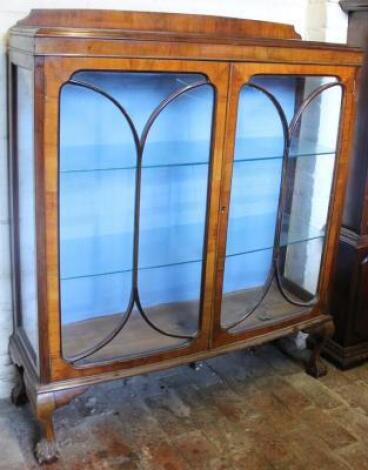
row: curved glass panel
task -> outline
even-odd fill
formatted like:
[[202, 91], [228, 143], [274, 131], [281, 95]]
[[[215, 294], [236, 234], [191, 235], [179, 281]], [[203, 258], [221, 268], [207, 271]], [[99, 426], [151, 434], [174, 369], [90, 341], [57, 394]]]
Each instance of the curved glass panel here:
[[196, 74], [107, 72], [85, 71], [76, 73], [62, 89], [60, 99], [60, 253], [62, 329], [64, 357], [78, 363], [112, 360], [117, 357], [135, 356], [180, 346], [188, 342], [198, 332], [207, 195], [214, 95], [204, 76]]
[[[234, 333], [279, 321], [306, 312], [308, 302], [314, 301], [317, 292], [334, 170], [342, 91], [335, 77], [296, 76], [263, 76], [254, 76], [250, 82], [268, 92], [277, 100], [288, 123], [288, 161], [283, 153], [281, 143], [283, 134], [275, 106], [269, 102], [269, 109], [261, 100], [267, 99], [258, 92], [253, 92], [255, 99], [247, 99], [247, 86], [243, 87], [240, 94], [227, 244], [221, 320], [222, 326]], [[241, 159], [239, 152], [242, 141], [248, 167], [242, 174], [238, 169]], [[245, 253], [231, 253], [231, 247], [235, 245], [247, 248]], [[242, 207], [245, 229], [234, 214]], [[281, 216], [280, 226], [275, 222], [278, 210]], [[265, 285], [274, 278], [265, 296]], [[279, 205], [280, 188], [282, 192], [283, 207]], [[276, 264], [271, 266], [273, 252], [277, 259]], [[281, 286], [276, 283], [276, 265]], [[284, 163], [285, 174], [281, 180], [281, 168]], [[259, 221], [252, 216], [257, 213]]]
[[[183, 94], [168, 105], [157, 118], [149, 133], [143, 156], [142, 186], [141, 195], [139, 267], [139, 289], [142, 306], [146, 309], [153, 307], [151, 319], [161, 328], [169, 332], [174, 330], [177, 334], [194, 335], [198, 329], [201, 287], [201, 268], [203, 256], [211, 134], [212, 126], [213, 88], [206, 85]], [[153, 317], [153, 313], [160, 310], [156, 307], [159, 302], [165, 309], [171, 304], [171, 310], [179, 312], [174, 321], [168, 324], [167, 315]], [[157, 149], [165, 139], [170, 139], [163, 146], [159, 159], [168, 164], [157, 167], [153, 166]], [[172, 153], [172, 162], [168, 160]]]
[[245, 86], [240, 90], [237, 124], [227, 239], [221, 321], [222, 327], [227, 328], [239, 321], [253, 309], [260, 300], [272, 268], [273, 248], [280, 191], [284, 137], [282, 124], [276, 108], [268, 97], [260, 90]]
[[83, 325], [112, 316], [110, 323], [117, 327], [120, 318], [127, 308], [132, 286], [133, 228], [136, 151], [132, 134], [127, 122], [117, 107], [103, 96], [87, 88], [66, 84], [62, 89], [60, 99], [60, 257], [60, 281], [63, 354], [67, 358], [84, 350], [86, 345], [90, 347], [104, 338], [105, 332], [103, 328], [94, 329], [93, 335], [81, 335], [78, 341], [68, 342], [69, 331], [74, 327], [80, 330]]
[[[316, 96], [305, 109], [296, 124], [295, 129], [291, 137], [292, 156], [289, 161], [288, 170], [289, 189], [286, 200], [286, 205], [283, 213], [281, 242], [282, 248], [279, 260], [280, 278], [283, 287], [290, 297], [296, 301], [308, 301], [313, 299], [317, 293], [320, 270], [326, 233], [329, 205], [335, 165], [335, 155], [338, 135], [342, 90], [340, 86], [334, 86], [323, 91]], [[331, 83], [331, 79], [315, 78], [312, 84], [308, 79], [305, 84], [305, 94], [307, 95], [327, 83]], [[308, 156], [296, 156], [302, 154], [304, 142], [308, 142]]]

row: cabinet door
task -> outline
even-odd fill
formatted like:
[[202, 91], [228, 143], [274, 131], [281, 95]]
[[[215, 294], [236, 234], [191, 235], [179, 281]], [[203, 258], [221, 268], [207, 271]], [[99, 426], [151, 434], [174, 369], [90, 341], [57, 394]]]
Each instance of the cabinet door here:
[[211, 205], [210, 191], [213, 150], [219, 148], [216, 139], [215, 119], [216, 110], [215, 95], [226, 90], [226, 65], [216, 70], [217, 82], [213, 83], [206, 72], [215, 70], [214, 66], [184, 65], [172, 63], [166, 72], [164, 63], [155, 63], [156, 70], [144, 70], [143, 61], [130, 61], [128, 70], [121, 64], [121, 70], [76, 70], [60, 89], [59, 161], [59, 227], [61, 347], [64, 360], [79, 365], [130, 359], [176, 350], [208, 348], [209, 313], [204, 312], [205, 297], [207, 268], [212, 279], [214, 255], [204, 256], [211, 242], [207, 236], [208, 209]]
[[327, 258], [332, 256], [332, 245], [327, 241], [336, 235], [336, 226], [329, 226], [329, 219], [332, 215], [331, 201], [334, 194], [334, 177], [338, 163], [337, 153], [344, 86], [339, 78], [323, 67], [265, 65], [235, 65], [231, 90], [228, 130], [229, 143], [227, 147], [222, 196], [222, 215], [219, 246], [218, 287], [215, 309], [216, 338], [218, 342], [236, 340], [242, 335], [256, 334], [298, 321], [317, 312], [319, 308], [323, 280], [327, 275]]

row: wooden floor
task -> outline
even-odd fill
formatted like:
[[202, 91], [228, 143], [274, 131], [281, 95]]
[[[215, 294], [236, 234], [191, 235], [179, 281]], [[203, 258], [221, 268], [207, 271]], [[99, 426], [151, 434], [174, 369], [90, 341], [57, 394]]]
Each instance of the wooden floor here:
[[[368, 364], [350, 371], [341, 372], [329, 365], [329, 375], [318, 380], [306, 375], [298, 360], [308, 352], [296, 353], [292, 359], [270, 344], [249, 352], [238, 352], [206, 361], [197, 372], [187, 366], [93, 387], [84, 395], [56, 412], [55, 423], [61, 458], [59, 462], [50, 466], [46, 470], [239, 470], [363, 470], [368, 468]], [[1, 470], [38, 470], [31, 451], [37, 431], [29, 407], [16, 409], [7, 401], [0, 402], [0, 416]]]
[[[172, 349], [189, 344], [191, 340], [166, 336], [156, 331], [147, 324], [137, 310], [134, 310], [123, 330], [118, 334], [116, 338], [99, 351], [89, 357], [84, 362], [93, 362], [113, 359], [120, 356], [129, 357], [166, 350]], [[122, 315], [106, 315], [106, 316], [64, 325], [62, 330], [63, 350], [64, 357], [68, 358], [85, 350], [96, 344], [109, 334], [119, 323]], [[157, 327], [169, 333], [178, 335], [193, 336], [198, 331], [199, 313], [198, 303], [190, 302], [183, 302], [179, 303], [165, 304], [146, 309], [147, 316]], [[230, 331], [235, 332], [251, 329], [274, 323], [278, 321], [305, 313], [306, 309], [294, 306], [285, 301], [274, 283], [263, 302], [249, 318], [242, 322]], [[259, 289], [252, 289], [233, 292], [224, 296], [222, 307], [224, 314], [223, 327], [227, 328], [242, 318], [243, 314], [259, 302]]]

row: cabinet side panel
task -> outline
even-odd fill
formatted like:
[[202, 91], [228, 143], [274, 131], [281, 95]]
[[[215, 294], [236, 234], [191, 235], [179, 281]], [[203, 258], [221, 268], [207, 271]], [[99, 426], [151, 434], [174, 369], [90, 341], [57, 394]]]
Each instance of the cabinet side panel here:
[[35, 183], [34, 160], [34, 144], [33, 97], [33, 70], [17, 66], [14, 71], [15, 81], [15, 110], [16, 114], [15, 127], [15, 169], [14, 176], [17, 195], [16, 199], [15, 222], [17, 232], [18, 248], [17, 264], [14, 268], [18, 271], [17, 282], [17, 293], [19, 325], [23, 330], [34, 352], [35, 362], [38, 362], [38, 312], [36, 270], [36, 254]]

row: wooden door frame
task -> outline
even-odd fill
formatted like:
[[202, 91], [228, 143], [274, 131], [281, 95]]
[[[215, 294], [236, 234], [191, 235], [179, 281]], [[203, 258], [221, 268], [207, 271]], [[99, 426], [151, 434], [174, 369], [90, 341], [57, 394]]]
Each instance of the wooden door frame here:
[[[36, 59], [36, 108], [39, 112], [36, 131], [36, 158], [38, 162], [36, 200], [42, 216], [38, 221], [38, 232], [45, 235], [38, 236], [38, 253], [42, 253], [40, 284], [39, 289], [44, 295], [39, 311], [41, 361], [41, 382], [45, 383], [98, 374], [151, 364], [180, 357], [186, 362], [185, 356], [208, 349], [212, 324], [212, 305], [214, 290], [214, 281], [216, 246], [223, 146], [228, 86], [229, 63], [220, 62], [112, 58], [49, 57]], [[59, 110], [59, 97], [61, 86], [78, 70], [169, 72], [201, 73], [207, 76], [216, 91], [214, 109], [212, 152], [208, 185], [208, 201], [202, 282], [200, 332], [190, 345], [172, 350], [126, 359], [122, 359], [85, 366], [73, 366], [62, 358], [61, 339], [59, 278], [59, 211], [58, 176], [59, 166], [58, 158]]]
[[[356, 67], [336, 66], [329, 66], [310, 64], [237, 63], [232, 65], [230, 76], [228, 106], [226, 128], [225, 132], [227, 137], [225, 142], [222, 175], [220, 203], [220, 213], [216, 268], [216, 287], [214, 301], [213, 347], [219, 347], [231, 343], [245, 341], [256, 336], [272, 332], [280, 328], [294, 325], [322, 314], [328, 314], [330, 289], [338, 240], [338, 234], [341, 221], [351, 147], [353, 126], [355, 113], [354, 84], [357, 71]], [[334, 174], [329, 211], [325, 247], [321, 267], [319, 283], [319, 302], [305, 314], [290, 318], [271, 325], [256, 328], [233, 334], [221, 328], [221, 309], [227, 234], [235, 141], [239, 94], [242, 88], [254, 75], [270, 75], [337, 76], [342, 83], [344, 90], [342, 101], [341, 116]]]

